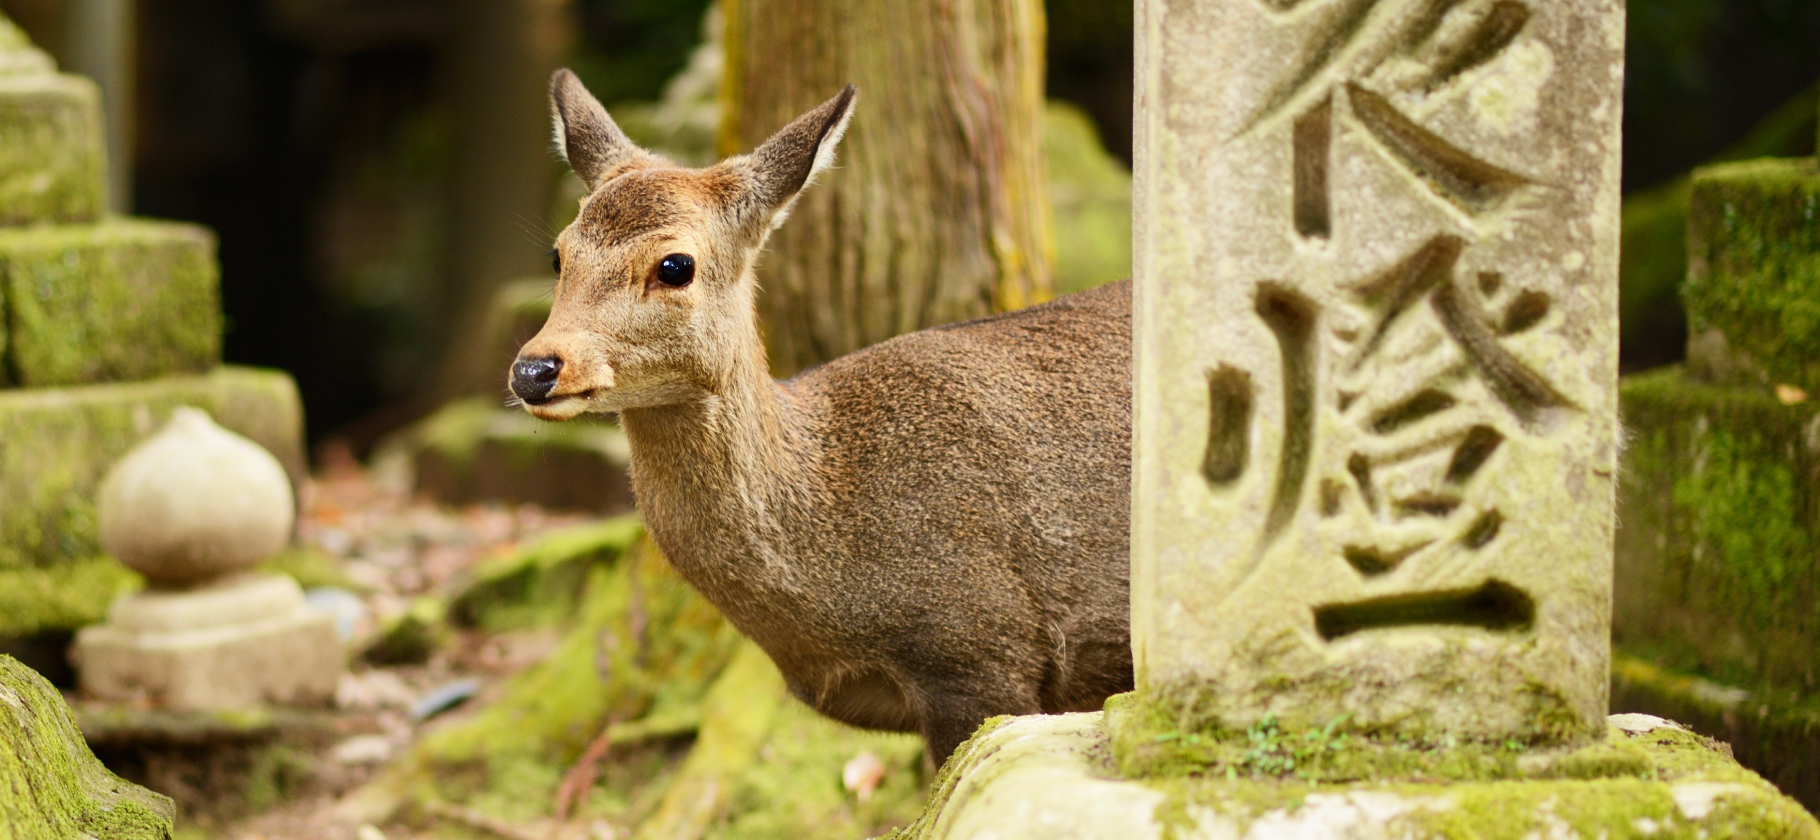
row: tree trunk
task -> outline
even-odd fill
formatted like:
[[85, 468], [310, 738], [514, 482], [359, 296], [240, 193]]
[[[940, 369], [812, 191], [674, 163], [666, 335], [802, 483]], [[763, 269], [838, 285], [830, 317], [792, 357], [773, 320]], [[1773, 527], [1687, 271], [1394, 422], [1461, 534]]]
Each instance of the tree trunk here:
[[547, 244], [541, 242], [559, 169], [550, 151], [548, 83], [570, 38], [569, 0], [461, 0], [452, 5], [448, 83], [456, 134], [447, 276], [439, 309], [444, 341], [437, 379], [428, 390], [441, 399], [482, 389], [503, 394], [508, 359], [488, 358], [489, 342], [475, 340], [484, 333], [493, 296], [506, 281], [548, 272]]
[[774, 373], [784, 375], [910, 330], [1038, 303], [1052, 294], [1050, 233], [1041, 152], [1044, 18], [1039, 0], [722, 0], [726, 23], [726, 58], [720, 143], [723, 155], [752, 149], [795, 116], [853, 82], [860, 90], [858, 109], [839, 150], [837, 167], [800, 198], [790, 219], [774, 236], [757, 272], [764, 289], [759, 305]]

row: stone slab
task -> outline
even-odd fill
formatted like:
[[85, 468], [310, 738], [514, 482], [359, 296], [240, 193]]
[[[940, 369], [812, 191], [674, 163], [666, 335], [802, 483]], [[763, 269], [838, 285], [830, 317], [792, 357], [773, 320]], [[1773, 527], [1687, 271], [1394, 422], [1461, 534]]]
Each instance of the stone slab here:
[[1620, 391], [1629, 436], [1620, 477], [1613, 625], [1614, 639], [1623, 646], [1655, 650], [1736, 680], [1820, 687], [1820, 610], [1819, 522], [1814, 515], [1820, 504], [1820, 404], [1783, 405], [1772, 395], [1755, 389], [1717, 387], [1695, 382], [1674, 369], [1627, 377]]
[[106, 209], [105, 138], [97, 86], [87, 78], [66, 74], [43, 72], [0, 74], [0, 226], [40, 223], [83, 223], [96, 221]]
[[629, 448], [623, 432], [615, 423], [590, 418], [556, 424], [535, 419], [521, 410], [504, 408], [496, 399], [480, 397], [452, 401], [429, 417], [381, 443], [375, 460], [387, 470], [407, 472], [414, 492], [450, 505], [493, 501], [536, 504], [546, 508], [614, 514], [632, 511], [633, 501], [629, 478]]
[[169, 798], [118, 778], [98, 761], [82, 738], [70, 710], [58, 692], [39, 675], [8, 656], [0, 655], [0, 835], [13, 840], [62, 840], [87, 836], [112, 840], [167, 840], [172, 836], [175, 807]]
[[1689, 202], [1687, 282], [1681, 291], [1689, 319], [1688, 367], [1698, 377], [1719, 383], [1767, 387], [1788, 383], [1820, 394], [1820, 158], [1764, 159], [1702, 167], [1694, 172]]
[[1619, 154], [1624, 17], [1620, 1], [1436, 3], [1420, 0], [1319, 4], [1282, 0], [1145, 0], [1138, 5], [1132, 630], [1139, 693], [1213, 729], [1242, 730], [1271, 713], [1286, 723], [1397, 731], [1412, 737], [1534, 741], [1596, 737], [1605, 713], [1616, 438]]
[[4, 287], [8, 339], [4, 367], [20, 386], [43, 387], [138, 379], [208, 371], [221, 361], [222, 323], [214, 234], [201, 226], [133, 219], [112, 219], [97, 225], [39, 226], [0, 230], [0, 286]]
[[284, 372], [240, 367], [224, 367], [204, 375], [136, 382], [57, 388], [0, 390], [0, 571], [56, 566], [99, 554], [94, 495], [106, 470], [135, 444], [162, 428], [175, 406], [188, 405], [206, 410], [219, 424], [267, 448], [283, 463], [295, 487], [307, 478], [302, 406], [294, 381]]
[[1536, 774], [1503, 780], [1436, 782], [1431, 779], [1391, 778], [1340, 784], [1311, 784], [1288, 772], [1276, 777], [1210, 774], [1144, 781], [1120, 780], [1101, 712], [992, 719], [954, 755], [933, 786], [929, 807], [918, 821], [893, 836], [899, 840], [970, 838], [1079, 840], [1159, 838], [1225, 840], [1329, 840], [1406, 837], [1484, 840], [1547, 837], [1745, 837], [1820, 838], [1820, 824], [1794, 801], [1736, 763], [1717, 745], [1666, 721], [1632, 715], [1614, 717], [1595, 744], [1582, 750], [1625, 756], [1625, 761], [1584, 762], [1574, 766], [1582, 778], [1548, 778], [1566, 760], [1530, 762]]
[[1814, 813], [1820, 814], [1820, 692], [1761, 685], [1746, 688], [1718, 682], [1691, 671], [1661, 666], [1645, 657], [1627, 655], [1621, 646], [1614, 656], [1612, 709], [1645, 713], [1672, 718], [1700, 734], [1728, 744], [1739, 763], [1757, 773]]
[[179, 710], [214, 710], [249, 708], [270, 704], [320, 706], [331, 702], [346, 660], [332, 616], [309, 609], [297, 584], [288, 577], [256, 575], [202, 589], [177, 592], [142, 591], [121, 599], [111, 609], [107, 623], [79, 630], [72, 653], [83, 692], [101, 700], [144, 701], [158, 707]]

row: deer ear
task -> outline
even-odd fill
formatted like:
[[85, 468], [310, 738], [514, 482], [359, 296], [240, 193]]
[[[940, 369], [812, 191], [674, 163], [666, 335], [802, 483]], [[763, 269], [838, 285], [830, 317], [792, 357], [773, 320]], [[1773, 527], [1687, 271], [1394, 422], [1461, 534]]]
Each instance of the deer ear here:
[[630, 141], [613, 121], [604, 108], [569, 69], [556, 70], [551, 82], [552, 115], [556, 146], [577, 176], [592, 190], [648, 154]]
[[833, 163], [835, 149], [847, 128], [857, 95], [857, 89], [849, 84], [837, 95], [799, 117], [769, 139], [750, 155], [749, 160], [755, 179], [758, 200], [777, 215], [773, 224], [781, 222], [783, 213], [800, 191]]

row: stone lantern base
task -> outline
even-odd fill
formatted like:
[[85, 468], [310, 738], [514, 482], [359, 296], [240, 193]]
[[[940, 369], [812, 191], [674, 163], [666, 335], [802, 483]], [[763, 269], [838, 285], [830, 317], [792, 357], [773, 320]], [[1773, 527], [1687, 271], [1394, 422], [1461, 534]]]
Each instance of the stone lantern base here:
[[112, 606], [106, 623], [79, 631], [74, 650], [81, 689], [102, 700], [145, 701], [174, 710], [224, 710], [273, 704], [318, 705], [329, 703], [345, 666], [345, 653], [337, 635], [333, 617], [307, 609], [300, 587], [287, 576], [247, 575], [191, 591], [146, 591], [121, 598]]
[[[1797, 803], [1731, 759], [1728, 750], [1669, 721], [1643, 715], [1612, 715], [1607, 737], [1576, 750], [1513, 750], [1505, 778], [1489, 763], [1448, 761], [1466, 756], [1467, 748], [1435, 749], [1434, 767], [1473, 770], [1453, 780], [1432, 772], [1367, 774], [1344, 781], [1314, 782], [1279, 763], [1268, 773], [1184, 767], [1135, 778], [1120, 773], [1105, 712], [994, 719], [956, 752], [938, 777], [925, 814], [895, 837], [905, 840], [944, 838], [1066, 838], [1270, 840], [1369, 840], [1406, 837], [1464, 838], [1523, 837], [1778, 837], [1820, 840], [1820, 824]], [[1256, 758], [1271, 746], [1251, 738], [1238, 753]]]

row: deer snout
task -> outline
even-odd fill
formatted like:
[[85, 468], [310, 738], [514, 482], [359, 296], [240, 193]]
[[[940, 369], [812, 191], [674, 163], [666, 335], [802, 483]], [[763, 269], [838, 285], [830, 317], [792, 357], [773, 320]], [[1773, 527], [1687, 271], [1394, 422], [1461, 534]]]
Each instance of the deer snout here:
[[510, 386], [513, 393], [525, 402], [534, 405], [546, 402], [564, 366], [560, 357], [544, 357], [520, 358], [513, 366]]

